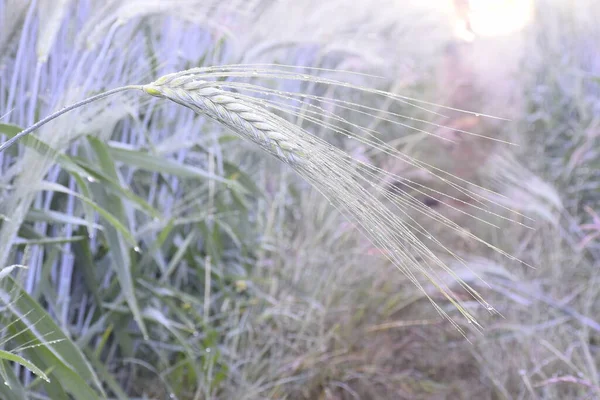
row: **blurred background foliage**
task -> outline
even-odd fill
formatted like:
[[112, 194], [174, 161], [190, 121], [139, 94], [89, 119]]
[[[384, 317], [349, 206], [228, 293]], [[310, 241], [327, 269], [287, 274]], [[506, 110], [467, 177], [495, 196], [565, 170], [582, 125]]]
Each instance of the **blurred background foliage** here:
[[[0, 0], [0, 136], [5, 140], [52, 111], [90, 95], [119, 85], [144, 83], [167, 73], [198, 66], [261, 63], [323, 68], [313, 73], [328, 77], [332, 69], [366, 73], [344, 76], [344, 80], [428, 102], [431, 113], [415, 102], [393, 103], [363, 93], [359, 96], [298, 81], [261, 82], [270, 88], [342, 99], [406, 116], [406, 128], [385, 120], [337, 109], [339, 116], [379, 131], [382, 139], [399, 150], [474, 184], [495, 191], [497, 204], [528, 216], [513, 216], [517, 224], [501, 219], [492, 221], [499, 229], [463, 215], [460, 195], [449, 205], [422, 198], [423, 202], [482, 239], [533, 266], [527, 268], [468, 238], [453, 238], [449, 247], [468, 261], [466, 265], [451, 265], [461, 278], [474, 285], [502, 316], [476, 312], [485, 332], [464, 337], [434, 311], [426, 297], [392, 266], [315, 190], [272, 157], [265, 156], [218, 125], [179, 106], [132, 94], [90, 105], [57, 120], [0, 155], [0, 372], [0, 399], [78, 399], [260, 399], [591, 399], [600, 397], [600, 145], [600, 52], [598, 47], [600, 7], [594, 0], [478, 1], [410, 0], [324, 1]], [[356, 157], [436, 190], [448, 191], [422, 173], [342, 135], [326, 139]], [[325, 135], [299, 115], [290, 119], [317, 135]], [[452, 310], [432, 287], [425, 290], [451, 314]], [[489, 114], [508, 120], [485, 118], [458, 110]], [[517, 145], [464, 134], [465, 130]], [[437, 226], [412, 216], [435, 232]], [[438, 109], [431, 102], [455, 109]]]

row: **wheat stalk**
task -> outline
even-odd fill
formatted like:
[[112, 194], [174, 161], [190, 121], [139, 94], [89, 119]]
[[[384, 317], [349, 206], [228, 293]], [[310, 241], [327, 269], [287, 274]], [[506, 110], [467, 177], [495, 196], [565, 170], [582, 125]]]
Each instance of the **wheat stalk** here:
[[[318, 190], [339, 210], [360, 229], [388, 260], [407, 276], [430, 300], [438, 312], [449, 320], [462, 332], [461, 328], [430, 296], [424, 284], [433, 284], [460, 312], [472, 326], [478, 327], [477, 322], [445, 282], [442, 275], [450, 275], [469, 294], [491, 312], [496, 312], [476, 291], [456, 275], [424, 242], [429, 241], [432, 245], [441, 247], [460, 262], [463, 261], [434, 237], [420, 224], [409, 215], [410, 209], [415, 210], [452, 229], [479, 241], [484, 242], [408, 194], [388, 189], [385, 185], [384, 172], [371, 165], [358, 162], [344, 152], [267, 109], [275, 105], [271, 102], [224, 89], [224, 87], [251, 90], [271, 94], [268, 90], [253, 85], [211, 80], [225, 76], [248, 77], [257, 74], [257, 70], [250, 70], [242, 65], [225, 68], [199, 68], [166, 75], [147, 85], [130, 85], [102, 93], [65, 108], [31, 126], [0, 146], [1, 152], [24, 136], [66, 112], [114, 94], [133, 89], [141, 90], [150, 95], [167, 99], [191, 109], [220, 123], [290, 166]], [[262, 75], [284, 79], [296, 79], [333, 85], [352, 86], [343, 83], [314, 76], [293, 74], [284, 69], [261, 70]], [[361, 140], [394, 156], [399, 156], [368, 131], [371, 138]], [[319, 122], [307, 112], [305, 118], [339, 133], [349, 134], [348, 130], [340, 129], [333, 123]], [[405, 102], [412, 100], [376, 90], [352, 87], [356, 89], [387, 96], [395, 100]], [[274, 108], [294, 115], [296, 111], [281, 105]], [[407, 160], [416, 166], [423, 169], [423, 163]], [[344, 101], [344, 107], [351, 109], [354, 104]], [[384, 204], [375, 194], [382, 196], [390, 204]], [[346, 121], [333, 115], [333, 120], [339, 123]], [[325, 114], [325, 110], [319, 108], [316, 114]], [[462, 192], [469, 194], [467, 189], [461, 188]], [[278, 94], [286, 98], [286, 94]]]

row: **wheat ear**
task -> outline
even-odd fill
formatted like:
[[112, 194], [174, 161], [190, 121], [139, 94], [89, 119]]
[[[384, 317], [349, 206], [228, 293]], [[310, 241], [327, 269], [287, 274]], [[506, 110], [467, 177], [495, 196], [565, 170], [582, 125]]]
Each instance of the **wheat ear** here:
[[[207, 81], [193, 70], [166, 75], [151, 84], [126, 86], [102, 93], [65, 108], [31, 126], [0, 146], [1, 152], [19, 139], [57, 117], [69, 111], [89, 103], [126, 90], [137, 89], [156, 97], [165, 98], [191, 109], [197, 113], [207, 116], [230, 129], [292, 167], [326, 197], [332, 205], [353, 222], [376, 245], [382, 250], [384, 256], [401, 271], [430, 299], [436, 310], [450, 321], [462, 333], [461, 327], [449, 317], [447, 313], [430, 298], [423, 284], [423, 279], [436, 287], [461, 313], [474, 326], [478, 326], [475, 320], [440, 277], [439, 272], [448, 273], [467, 292], [490, 311], [494, 311], [477, 292], [456, 275], [447, 265], [434, 254], [412, 230], [425, 237], [435, 245], [447, 249], [406, 213], [407, 208], [415, 208], [415, 204], [390, 192], [379, 184], [377, 175], [371, 167], [358, 164], [346, 153], [268, 110], [268, 102], [238, 93], [223, 90], [218, 81]], [[393, 202], [392, 206], [386, 206], [366, 188], [370, 186]], [[402, 219], [402, 215], [410, 218], [408, 222]], [[448, 223], [439, 215], [441, 223]]]
[[[372, 242], [384, 250], [384, 255], [418, 287], [432, 303], [438, 312], [447, 319], [462, 333], [461, 328], [428, 294], [422, 283], [422, 279], [434, 285], [459, 311], [473, 326], [478, 327], [475, 319], [440, 278], [435, 270], [444, 271], [450, 275], [474, 298], [489, 310], [494, 310], [478, 293], [461, 279], [423, 243], [409, 228], [415, 226], [404, 222], [400, 216], [405, 212], [406, 204], [397, 203], [391, 208], [386, 206], [364, 187], [377, 187], [375, 176], [359, 165], [347, 154], [328, 143], [269, 111], [260, 100], [252, 100], [243, 95], [222, 90], [217, 82], [203, 80], [184, 71], [162, 77], [152, 83], [140, 88], [152, 96], [165, 98], [205, 115], [228, 127], [241, 136], [255, 143], [271, 154], [292, 167], [327, 198], [331, 204], [356, 225]], [[423, 233], [423, 229], [417, 225], [417, 230]], [[439, 244], [434, 238], [430, 238], [434, 243]]]

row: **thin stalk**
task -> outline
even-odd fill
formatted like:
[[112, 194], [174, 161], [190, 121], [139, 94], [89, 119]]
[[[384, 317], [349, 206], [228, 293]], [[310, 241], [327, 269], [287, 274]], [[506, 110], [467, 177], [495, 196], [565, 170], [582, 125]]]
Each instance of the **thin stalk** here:
[[110, 90], [93, 96], [66, 107], [48, 116], [20, 132], [16, 135], [0, 145], [0, 153], [12, 145], [26, 135], [34, 131], [47, 123], [64, 114], [72, 110], [93, 102], [117, 93], [134, 89], [141, 89], [143, 86], [135, 85], [129, 85]]

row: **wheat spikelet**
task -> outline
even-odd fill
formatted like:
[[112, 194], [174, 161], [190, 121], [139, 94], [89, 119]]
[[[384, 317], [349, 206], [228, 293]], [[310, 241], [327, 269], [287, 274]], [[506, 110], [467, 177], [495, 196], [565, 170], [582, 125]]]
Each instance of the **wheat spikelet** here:
[[143, 90], [151, 95], [166, 98], [191, 109], [198, 113], [203, 114], [225, 125], [245, 138], [253, 142], [282, 161], [292, 165], [301, 162], [308, 144], [306, 135], [293, 133], [287, 129], [283, 119], [257, 108], [244, 103], [230, 93], [212, 86], [213, 83], [184, 76], [166, 76], [151, 84], [143, 86]]

